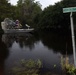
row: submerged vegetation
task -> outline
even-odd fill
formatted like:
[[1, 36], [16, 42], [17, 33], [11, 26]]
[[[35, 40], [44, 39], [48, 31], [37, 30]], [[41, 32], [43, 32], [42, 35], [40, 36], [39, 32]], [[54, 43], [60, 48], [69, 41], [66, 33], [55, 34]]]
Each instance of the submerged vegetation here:
[[[37, 59], [39, 60], [35, 60], [29, 59], [31, 60], [26, 60], [22, 59], [19, 63], [16, 63], [16, 66], [11, 69], [9, 73], [11, 74], [9, 75], [42, 75], [41, 71], [43, 67], [41, 60]], [[67, 56], [65, 59], [65, 61], [63, 57], [61, 57], [61, 65], [63, 72], [63, 74], [62, 75], [76, 75], [76, 67], [75, 69], [74, 65], [70, 64]], [[56, 73], [53, 74], [52, 72], [48, 71], [49, 72], [45, 72], [44, 75], [51, 75], [49, 74], [54, 75], [59, 75], [61, 74], [54, 74]], [[58, 65], [54, 65], [54, 69], [56, 66]], [[18, 64], [18, 65], [17, 66], [17, 64]]]
[[42, 63], [39, 59], [35, 61], [30, 59], [31, 60], [23, 60], [25, 59], [21, 60], [19, 64], [21, 65], [17, 67], [17, 66], [13, 68], [12, 69], [10, 72], [11, 75], [38, 75], [40, 70], [41, 67], [42, 69]]
[[[56, 74], [49, 71], [44, 73], [41, 73], [41, 71], [43, 67], [42, 63], [40, 59], [36, 60], [31, 60], [33, 59], [27, 60], [23, 60], [25, 59], [22, 60], [18, 63], [16, 63], [16, 66], [11, 69], [9, 73], [11, 74], [9, 75], [58, 75], [60, 74]], [[56, 67], [55, 65], [54, 68]], [[62, 75], [64, 75], [63, 73]], [[17, 66], [17, 64], [18, 64], [18, 65]]]

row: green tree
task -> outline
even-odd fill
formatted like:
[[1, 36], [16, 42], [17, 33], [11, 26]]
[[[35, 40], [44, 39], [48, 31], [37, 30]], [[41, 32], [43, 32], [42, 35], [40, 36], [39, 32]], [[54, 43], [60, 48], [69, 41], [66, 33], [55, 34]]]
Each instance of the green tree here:
[[[10, 8], [11, 10], [11, 4], [7, 2], [10, 0], [0, 0], [0, 24], [5, 18], [10, 17], [11, 17], [11, 13], [10, 15], [11, 11]], [[0, 27], [1, 29], [1, 25]]]
[[19, 9], [19, 13], [20, 17], [19, 15], [21, 21], [22, 21], [23, 24], [27, 23], [28, 24], [32, 26], [34, 25], [34, 22], [38, 14], [40, 14], [42, 10], [41, 11], [41, 6], [39, 2], [34, 2], [34, 0], [19, 0], [17, 5]]
[[[40, 21], [38, 25], [39, 27], [43, 29], [48, 28], [56, 28], [54, 29], [58, 28], [69, 29], [70, 25], [70, 13], [68, 13], [64, 14], [63, 12], [63, 8], [68, 7], [75, 7], [76, 5], [76, 0], [63, 0], [61, 1], [54, 4], [56, 5], [51, 5], [43, 10], [42, 14], [41, 15]], [[76, 14], [74, 12], [73, 16], [74, 14], [74, 24], [75, 22], [76, 16], [75, 18]]]
[[8, 4], [8, 0], [0, 0], [0, 16], [1, 14], [0, 19], [0, 23], [5, 17], [9, 17], [10, 15], [10, 10], [11, 6], [9, 2]]

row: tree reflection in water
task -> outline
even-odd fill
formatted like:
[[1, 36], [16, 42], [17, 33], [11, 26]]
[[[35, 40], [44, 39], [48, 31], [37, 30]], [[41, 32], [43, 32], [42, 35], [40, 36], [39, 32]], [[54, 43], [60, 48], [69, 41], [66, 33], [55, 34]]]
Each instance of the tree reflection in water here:
[[[8, 61], [10, 62], [8, 63], [12, 63], [9, 61], [17, 61], [21, 59], [30, 59], [28, 58], [34, 59], [32, 58], [36, 59], [38, 58], [42, 60], [45, 67], [45, 68], [49, 68], [49, 64], [51, 68], [49, 69], [52, 69], [52, 67], [54, 64], [55, 62], [57, 66], [58, 64], [59, 66], [55, 68], [57, 68], [57, 69], [56, 69], [58, 73], [58, 69], [59, 67], [60, 69], [60, 60], [58, 56], [60, 55], [58, 54], [62, 55], [66, 55], [66, 50], [69, 56], [70, 53], [72, 56], [72, 52], [71, 48], [72, 50], [71, 42], [71, 38], [69, 34], [69, 36], [63, 35], [56, 33], [49, 32], [51, 33], [49, 33], [41, 32], [37, 35], [33, 34], [34, 35], [25, 33], [23, 34], [18, 33], [20, 34], [4, 34], [2, 37], [2, 41], [4, 41], [8, 48], [11, 48], [9, 49], [13, 52], [10, 54], [10, 57]], [[14, 49], [16, 48], [18, 47], [18, 49]], [[51, 59], [53, 58], [56, 60]], [[24, 50], [26, 51], [21, 51]], [[33, 51], [30, 51], [31, 50]]]
[[4, 75], [4, 71], [5, 67], [4, 64], [5, 66], [5, 61], [9, 54], [9, 52], [7, 48], [7, 47], [3, 41], [2, 43], [2, 34], [0, 34], [0, 75]]
[[2, 36], [2, 40], [4, 41], [7, 46], [8, 47], [12, 47], [12, 46], [14, 42], [18, 43], [21, 48], [23, 48], [25, 45], [25, 47], [29, 47], [31, 51], [34, 47], [34, 43], [40, 42], [39, 41], [40, 39], [44, 46], [46, 46], [48, 49], [49, 47], [49, 50], [53, 49], [54, 52], [59, 52], [63, 54], [66, 54], [66, 50], [68, 54], [72, 54], [73, 53], [72, 51], [72, 47], [71, 43], [72, 45], [71, 40], [71, 36], [69, 35], [63, 35], [65, 34], [62, 35], [57, 33], [49, 32], [51, 33], [41, 32], [40, 31], [39, 36], [37, 34], [36, 36], [29, 33], [30, 34], [26, 33], [21, 34], [23, 33], [15, 34], [5, 34]]
[[38, 43], [36, 42], [40, 39], [38, 38], [34, 38], [36, 37], [29, 33], [25, 33], [21, 34], [23, 33], [19, 33], [17, 34], [5, 34], [2, 36], [2, 40], [6, 43], [7, 47], [12, 47], [12, 46], [15, 41], [18, 45], [19, 43], [19, 45], [22, 49], [24, 46], [31, 48], [29, 49], [32, 50], [34, 46], [34, 43]]
[[[49, 48], [50, 51], [52, 48], [55, 53], [59, 52], [64, 55], [66, 54], [66, 50], [68, 54], [72, 54], [73, 53], [72, 49], [71, 36], [70, 34], [64, 35], [65, 34], [61, 34], [54, 32], [49, 32], [51, 33], [47, 32], [49, 33], [44, 32], [46, 33], [40, 33], [40, 38], [42, 42], [44, 45], [45, 46]], [[46, 36], [46, 34], [47, 34], [47, 35]]]

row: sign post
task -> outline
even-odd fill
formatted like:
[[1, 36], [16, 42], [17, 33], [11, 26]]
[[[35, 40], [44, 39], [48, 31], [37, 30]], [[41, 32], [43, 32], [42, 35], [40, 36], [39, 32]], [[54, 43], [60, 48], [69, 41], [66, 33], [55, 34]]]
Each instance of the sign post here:
[[63, 8], [63, 13], [67, 13], [70, 12], [70, 17], [71, 25], [71, 29], [72, 39], [72, 43], [73, 51], [74, 61], [74, 65], [76, 68], [76, 61], [75, 48], [75, 41], [74, 30], [73, 19], [72, 12], [76, 12], [76, 7], [72, 7], [68, 8]]

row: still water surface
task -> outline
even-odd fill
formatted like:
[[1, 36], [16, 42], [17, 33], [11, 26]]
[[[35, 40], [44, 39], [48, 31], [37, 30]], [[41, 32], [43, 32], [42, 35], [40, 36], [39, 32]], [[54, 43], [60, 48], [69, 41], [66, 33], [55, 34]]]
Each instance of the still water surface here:
[[[73, 63], [73, 55], [71, 43], [71, 36], [69, 35], [67, 35], [55, 33], [40, 32], [39, 34], [32, 34], [28, 33], [30, 34], [26, 33], [20, 34], [21, 33], [17, 34], [4, 34], [1, 36], [0, 34], [0, 75], [10, 75], [9, 73], [12, 68], [18, 63], [16, 62], [20, 62], [23, 59], [27, 60], [31, 59], [35, 60], [40, 59], [42, 61], [43, 67], [44, 70], [42, 71], [48, 71], [46, 70], [56, 73], [60, 73], [62, 72], [61, 67], [61, 56], [63, 56], [65, 58], [67, 52], [68, 58], [69, 56], [70, 63]], [[56, 65], [56, 67], [53, 66]]]

